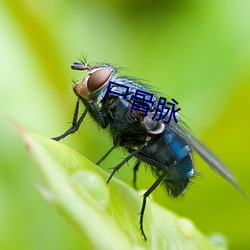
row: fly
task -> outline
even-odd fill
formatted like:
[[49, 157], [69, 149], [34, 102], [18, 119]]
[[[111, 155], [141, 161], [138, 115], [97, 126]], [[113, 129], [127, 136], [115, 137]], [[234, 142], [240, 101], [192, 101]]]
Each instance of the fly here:
[[[78, 130], [88, 112], [98, 125], [103, 129], [108, 129], [112, 136], [114, 145], [98, 163], [100, 163], [114, 148], [119, 147], [125, 148], [128, 154], [123, 161], [114, 168], [106, 183], [109, 183], [116, 172], [127, 162], [132, 158], [137, 158], [134, 168], [134, 187], [136, 180], [136, 172], [142, 163], [149, 165], [156, 177], [156, 180], [143, 195], [143, 200], [140, 215], [140, 229], [145, 240], [146, 236], [143, 226], [143, 218], [146, 206], [147, 197], [152, 193], [159, 184], [163, 185], [170, 196], [175, 197], [183, 194], [195, 173], [194, 164], [192, 157], [192, 151], [194, 151], [216, 172], [229, 182], [240, 192], [246, 197], [244, 193], [236, 183], [236, 179], [232, 173], [220, 159], [202, 143], [191, 134], [180, 119], [178, 112], [174, 113], [176, 119], [170, 119], [171, 115], [167, 113], [168, 122], [165, 122], [161, 119], [155, 119], [158, 111], [159, 102], [157, 106], [158, 96], [145, 85], [138, 82], [132, 78], [124, 77], [119, 77], [116, 69], [112, 66], [108, 64], [98, 65], [91, 66], [84, 62], [74, 62], [71, 67], [74, 70], [80, 70], [87, 71], [86, 76], [74, 85], [73, 90], [78, 98], [76, 104], [71, 127], [63, 134], [52, 139], [58, 141]], [[137, 108], [133, 108], [133, 99], [138, 102], [138, 95], [142, 96], [142, 93], [148, 93], [148, 98], [140, 99], [143, 109]], [[79, 116], [79, 108], [80, 102], [84, 104], [85, 108], [84, 112]], [[169, 105], [162, 109], [166, 112], [170, 110]], [[149, 108], [148, 103], [152, 104]]]

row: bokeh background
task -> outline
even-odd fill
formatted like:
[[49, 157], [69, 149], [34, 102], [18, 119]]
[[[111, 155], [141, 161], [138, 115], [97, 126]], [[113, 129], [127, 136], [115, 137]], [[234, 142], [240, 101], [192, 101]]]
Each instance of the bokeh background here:
[[[127, 68], [123, 73], [144, 79], [167, 96], [178, 100], [185, 121], [191, 127], [193, 132], [226, 162], [237, 177], [239, 185], [250, 195], [249, 174], [250, 165], [249, 158], [250, 66], [250, 0], [214, 0], [204, 1], [184, 0], [172, 1], [168, 0], [156, 1], [139, 0], [53, 1], [45, 0], [27, 1], [0, 1], [0, 210], [0, 249], [81, 249], [82, 237], [52, 206], [42, 199], [34, 187], [39, 181], [39, 176], [21, 140], [8, 119], [11, 118], [26, 129], [50, 137], [59, 135], [69, 127], [76, 99], [72, 91], [72, 81], [83, 77], [82, 72], [71, 71], [70, 66], [73, 61], [86, 56], [89, 62], [107, 61], [113, 64]], [[229, 241], [230, 249], [250, 249], [250, 203], [229, 184], [209, 169], [201, 160], [195, 157], [197, 169], [203, 176], [197, 179], [183, 197], [175, 201], [166, 196], [161, 187], [154, 193], [153, 199], [182, 216], [190, 218], [206, 234], [217, 232], [224, 234]], [[98, 160], [110, 147], [112, 142], [105, 132], [98, 130], [94, 123], [88, 118], [81, 127], [80, 132], [67, 138], [62, 142], [74, 148], [94, 162]], [[138, 187], [146, 189], [154, 180], [149, 170], [142, 168], [139, 173]], [[124, 157], [123, 151], [116, 150], [102, 165], [107, 171]], [[117, 177], [132, 185], [132, 164], [129, 164], [119, 171]]]

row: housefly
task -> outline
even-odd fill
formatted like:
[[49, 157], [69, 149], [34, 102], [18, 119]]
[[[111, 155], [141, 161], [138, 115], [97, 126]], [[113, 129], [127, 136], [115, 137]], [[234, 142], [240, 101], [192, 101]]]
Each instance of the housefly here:
[[[113, 139], [113, 146], [101, 160], [103, 160], [114, 148], [119, 147], [125, 148], [128, 154], [122, 162], [115, 167], [107, 181], [108, 184], [115, 173], [127, 162], [132, 158], [136, 158], [136, 163], [134, 167], [134, 185], [136, 178], [136, 172], [142, 163], [148, 164], [156, 176], [156, 180], [143, 195], [143, 199], [140, 216], [140, 229], [145, 240], [146, 240], [146, 235], [143, 228], [143, 219], [147, 198], [155, 189], [159, 184], [163, 185], [170, 196], [175, 197], [182, 195], [193, 177], [195, 173], [194, 164], [192, 157], [192, 151], [196, 152], [213, 170], [219, 174], [229, 182], [239, 191], [244, 195], [244, 193], [236, 183], [235, 177], [222, 161], [215, 156], [207, 147], [192, 135], [180, 119], [180, 115], [176, 112], [176, 116], [179, 121], [175, 120], [164, 121], [159, 119], [153, 119], [156, 115], [158, 106], [157, 105], [158, 96], [145, 85], [132, 78], [118, 76], [118, 70], [109, 64], [103, 64], [91, 66], [84, 62], [74, 62], [71, 67], [74, 70], [82, 70], [87, 72], [86, 76], [73, 86], [73, 90], [78, 98], [76, 104], [71, 127], [63, 134], [52, 139], [58, 141], [78, 130], [88, 112], [98, 125], [103, 129], [108, 129]], [[149, 101], [152, 105], [147, 109], [146, 115], [141, 109], [135, 109], [131, 112], [133, 105], [133, 97], [138, 97], [138, 93], [148, 93], [151, 99], [142, 99], [141, 104], [147, 107]], [[79, 117], [79, 109], [80, 101], [85, 107], [84, 111]], [[167, 104], [163, 111], [169, 110]], [[168, 114], [167, 118], [171, 118]]]

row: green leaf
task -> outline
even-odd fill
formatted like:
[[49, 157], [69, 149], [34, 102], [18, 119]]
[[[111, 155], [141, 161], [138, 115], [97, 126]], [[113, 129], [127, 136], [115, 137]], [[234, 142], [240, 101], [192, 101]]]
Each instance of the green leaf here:
[[156, 204], [153, 200], [148, 198], [144, 220], [144, 227], [148, 240], [144, 241], [139, 228], [139, 215], [142, 201], [141, 197], [143, 193], [135, 190], [118, 180], [114, 176], [109, 185], [106, 185], [108, 174], [85, 158], [74, 150], [60, 143], [44, 137], [23, 131], [19, 128], [25, 143], [30, 153], [36, 161], [39, 168], [44, 177], [44, 181], [46, 186], [40, 185], [39, 190], [47, 200], [53, 204], [81, 233], [84, 239], [85, 244], [83, 249], [103, 249], [114, 250], [144, 249], [226, 249], [225, 244], [213, 244], [207, 237], [201, 233], [189, 219], [182, 218]]

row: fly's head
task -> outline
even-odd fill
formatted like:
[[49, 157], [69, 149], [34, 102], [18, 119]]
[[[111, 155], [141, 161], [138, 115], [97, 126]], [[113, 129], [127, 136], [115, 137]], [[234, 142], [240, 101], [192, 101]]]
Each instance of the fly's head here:
[[115, 77], [115, 69], [109, 65], [89, 66], [88, 64], [81, 62], [74, 62], [71, 67], [72, 69], [77, 70], [84, 70], [88, 71], [85, 77], [74, 85], [73, 89], [76, 95], [82, 99], [82, 98], [86, 100], [93, 99], [97, 99], [100, 94], [101, 90], [105, 89], [108, 85], [109, 80], [114, 77]]

